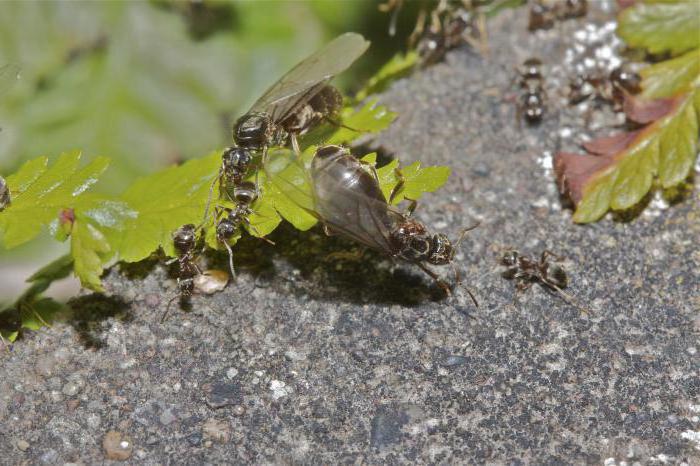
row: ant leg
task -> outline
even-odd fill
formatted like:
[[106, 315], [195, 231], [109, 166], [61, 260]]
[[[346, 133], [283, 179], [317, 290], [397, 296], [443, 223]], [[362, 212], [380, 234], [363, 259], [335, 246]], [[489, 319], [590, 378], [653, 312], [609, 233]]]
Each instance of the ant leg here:
[[423, 34], [425, 28], [426, 16], [426, 12], [425, 8], [422, 4], [418, 15], [414, 29], [407, 39], [409, 49], [413, 49], [418, 40]]
[[478, 308], [479, 306], [478, 302], [472, 292], [467, 286], [462, 283], [461, 276], [459, 272], [459, 269], [453, 264], [455, 263], [451, 263], [455, 276], [455, 285], [459, 285], [467, 292], [475, 306], [476, 307]]
[[302, 157], [301, 156], [301, 152], [298, 141], [295, 133], [290, 133], [289, 136], [293, 150], [298, 158]]
[[532, 282], [528, 280], [524, 277], [520, 277], [516, 275], [516, 277], [518, 280], [516, 287], [517, 292], [522, 292], [526, 291], [530, 289], [532, 285]]
[[244, 220], [244, 221], [248, 229], [252, 231], [254, 234], [254, 236], [274, 246], [276, 244], [275, 243], [261, 234], [260, 233], [255, 226], [251, 224], [247, 216]]
[[436, 273], [420, 262], [414, 262], [427, 274], [428, 274], [445, 293], [447, 296], [451, 296], [452, 294], [451, 290], [448, 284], [443, 281]]
[[228, 243], [227, 241], [222, 241], [223, 244], [227, 250], [229, 258], [229, 264], [231, 275], [232, 280], [236, 280], [236, 276], [233, 261], [233, 255], [231, 247]]
[[166, 307], [166, 309], [162, 316], [160, 320], [161, 323], [164, 323], [166, 319], [170, 309], [170, 307], [175, 299], [179, 298], [180, 297], [179, 294], [170, 299]]
[[555, 261], [560, 262], [565, 260], [566, 259], [562, 256], [558, 255], [549, 250], [544, 250], [541, 255], [540, 262], [540, 263], [544, 263], [545, 262], [547, 257], [549, 256], [555, 259]]
[[211, 184], [207, 201], [203, 218], [202, 222], [200, 226], [206, 223], [210, 206], [214, 188], [216, 184], [221, 178], [223, 174], [223, 170], [224, 169], [220, 168], [218, 174], [214, 179]]
[[406, 215], [407, 217], [411, 217], [416, 209], [418, 205], [417, 201], [411, 199], [405, 198], [409, 201], [409, 205], [406, 211]]
[[327, 224], [323, 224], [323, 228], [324, 232], [327, 236], [335, 236], [336, 234]]

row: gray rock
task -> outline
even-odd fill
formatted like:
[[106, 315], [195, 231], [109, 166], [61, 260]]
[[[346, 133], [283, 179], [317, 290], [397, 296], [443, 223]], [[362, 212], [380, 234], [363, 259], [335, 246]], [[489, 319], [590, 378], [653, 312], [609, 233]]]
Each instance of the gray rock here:
[[[454, 50], [443, 62], [396, 83], [380, 97], [400, 118], [374, 142], [407, 164], [418, 159], [427, 165], [450, 165], [453, 174], [444, 189], [422, 198], [414, 216], [439, 232], [453, 235], [477, 219], [482, 224], [467, 235], [455, 262], [465, 283], [481, 301], [476, 309], [462, 288], [446, 299], [420, 270], [367, 251], [359, 261], [347, 255], [356, 245], [338, 236], [326, 237], [318, 228], [302, 233], [283, 227], [270, 236], [275, 246], [245, 236], [235, 247], [238, 280], [216, 296], [193, 296], [191, 310], [171, 309], [169, 321], [159, 323], [173, 287], [164, 267], [141, 264], [144, 274], [127, 274], [114, 267], [104, 277], [105, 287], [118, 293], [104, 296], [85, 293], [72, 303], [89, 322], [60, 321], [17, 342], [13, 351], [0, 353], [0, 439], [22, 439], [32, 445], [25, 451], [0, 440], [0, 456], [6, 464], [76, 461], [91, 465], [105, 463], [104, 432], [112, 430], [109, 454], [144, 464], [613, 464], [698, 463], [698, 451], [690, 433], [697, 431], [700, 364], [690, 348], [698, 348], [700, 197], [696, 188], [670, 207], [655, 200], [633, 220], [610, 216], [593, 225], [574, 225], [555, 188], [547, 155], [556, 149], [560, 125], [571, 128], [572, 138], [561, 143], [568, 151], [585, 131], [577, 115], [558, 105], [557, 90], [566, 88], [558, 64], [579, 23], [569, 21], [548, 32], [527, 34], [525, 10], [500, 15], [489, 25], [490, 56], [485, 59], [467, 49]], [[517, 294], [512, 283], [501, 278], [496, 259], [505, 246], [533, 255], [546, 248], [563, 255], [571, 284], [567, 291], [587, 308], [585, 312], [537, 286]], [[513, 67], [535, 52], [548, 63], [549, 114], [539, 127], [517, 127], [511, 96]], [[75, 395], [62, 394], [63, 381], [88, 380]], [[118, 294], [130, 288], [134, 301], [126, 304]], [[226, 254], [211, 259], [226, 268]]]

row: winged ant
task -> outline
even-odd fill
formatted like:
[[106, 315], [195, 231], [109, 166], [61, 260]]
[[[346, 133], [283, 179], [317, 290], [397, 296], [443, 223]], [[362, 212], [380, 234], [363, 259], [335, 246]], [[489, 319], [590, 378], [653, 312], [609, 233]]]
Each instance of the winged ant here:
[[229, 264], [233, 277], [234, 271], [231, 250], [227, 240], [240, 225], [246, 222], [247, 215], [251, 213], [251, 204], [260, 196], [256, 171], [255, 196], [239, 199], [234, 192], [252, 192], [250, 186], [241, 184], [247, 176], [256, 155], [260, 157], [259, 164], [265, 166], [268, 148], [282, 145], [289, 140], [295, 152], [300, 153], [297, 136], [305, 133], [325, 120], [333, 122], [333, 118], [342, 107], [343, 98], [339, 91], [327, 83], [336, 75], [348, 68], [369, 47], [369, 43], [358, 33], [345, 33], [299, 63], [276, 82], [254, 103], [248, 112], [237, 120], [233, 128], [233, 137], [236, 145], [226, 149], [222, 155], [222, 164], [218, 174], [212, 183], [205, 210], [203, 224], [207, 221], [214, 186], [219, 180], [221, 192], [234, 193], [227, 197], [237, 203], [237, 208], [226, 211], [227, 215], [217, 223], [217, 237], [229, 251]]
[[[466, 233], [477, 226], [465, 228], [456, 242], [452, 243], [445, 234], [434, 234], [422, 223], [411, 217], [416, 204], [412, 202], [408, 212], [401, 212], [390, 204], [402, 184], [397, 185], [388, 201], [382, 192], [376, 171], [353, 156], [343, 146], [330, 145], [317, 148], [308, 171], [300, 166], [312, 192], [304, 192], [301, 188], [280, 176], [268, 175], [279, 189], [300, 207], [319, 220], [327, 234], [339, 234], [396, 259], [400, 259], [416, 265], [429, 275], [446, 294], [451, 294], [450, 286], [428, 266], [453, 264], [455, 255]], [[467, 290], [474, 304], [479, 305], [471, 291]], [[455, 267], [456, 283], [460, 281]], [[298, 159], [290, 163], [302, 163]]]

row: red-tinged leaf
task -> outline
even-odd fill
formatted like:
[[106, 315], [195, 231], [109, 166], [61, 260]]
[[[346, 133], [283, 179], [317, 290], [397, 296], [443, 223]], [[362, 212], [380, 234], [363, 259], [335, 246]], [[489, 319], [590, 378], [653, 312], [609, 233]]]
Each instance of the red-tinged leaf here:
[[638, 135], [639, 131], [633, 131], [631, 132], [623, 132], [608, 136], [601, 137], [587, 142], [583, 143], [583, 147], [591, 154], [606, 156], [614, 155], [628, 147]]
[[628, 119], [639, 124], [647, 124], [664, 117], [671, 112], [676, 105], [675, 99], [671, 98], [662, 99], [648, 100], [630, 95], [627, 95], [624, 100], [623, 107], [624, 112]]
[[568, 153], [560, 153], [555, 156], [554, 166], [560, 190], [569, 196], [576, 205], [574, 221], [584, 223], [595, 221], [605, 214], [609, 209], [618, 210], [630, 208], [642, 199], [649, 191], [655, 178], [662, 187], [667, 188], [682, 182], [691, 170], [697, 153], [698, 133], [698, 113], [695, 107], [700, 107], [700, 93], [694, 92], [671, 99], [673, 105], [662, 117], [638, 131], [610, 136], [592, 141], [585, 145], [586, 149], [597, 155], [580, 155]]
[[560, 191], [568, 194], [571, 199], [575, 204], [579, 204], [583, 198], [584, 190], [590, 179], [598, 173], [604, 170], [614, 163], [614, 159], [609, 156], [592, 156], [565, 152], [561, 152], [555, 155], [554, 166]]
[[635, 5], [638, 1], [639, 0], [617, 0], [618, 7], [619, 11], [622, 11]]

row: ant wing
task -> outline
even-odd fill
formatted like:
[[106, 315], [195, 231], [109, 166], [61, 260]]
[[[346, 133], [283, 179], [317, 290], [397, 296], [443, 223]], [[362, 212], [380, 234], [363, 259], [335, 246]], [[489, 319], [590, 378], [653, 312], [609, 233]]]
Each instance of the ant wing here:
[[344, 33], [319, 50], [300, 62], [267, 90], [252, 106], [249, 113], [259, 112], [269, 114], [273, 122], [281, 122], [314, 97], [336, 75], [344, 71], [365, 52], [370, 43], [357, 33]]
[[[295, 157], [290, 151], [288, 163], [282, 168], [275, 171], [273, 163], [267, 175], [273, 186], [295, 205], [338, 234], [343, 235], [359, 243], [392, 256], [393, 250], [389, 235], [393, 226], [406, 217], [383, 200], [371, 198], [360, 192], [337, 185], [331, 196], [319, 197], [314, 182], [319, 183], [318, 179], [314, 180], [309, 169], [302, 160]], [[277, 164], [284, 157], [275, 157]]]

